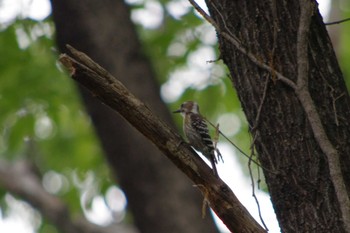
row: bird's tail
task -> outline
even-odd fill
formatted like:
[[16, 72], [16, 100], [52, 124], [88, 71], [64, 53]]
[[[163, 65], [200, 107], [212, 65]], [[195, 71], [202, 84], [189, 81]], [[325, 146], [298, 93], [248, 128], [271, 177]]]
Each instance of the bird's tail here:
[[[219, 177], [218, 174], [216, 166], [217, 161], [215, 155], [214, 151], [213, 150], [211, 154], [210, 152], [210, 160], [214, 175], [218, 177]], [[221, 153], [220, 156], [221, 158]]]

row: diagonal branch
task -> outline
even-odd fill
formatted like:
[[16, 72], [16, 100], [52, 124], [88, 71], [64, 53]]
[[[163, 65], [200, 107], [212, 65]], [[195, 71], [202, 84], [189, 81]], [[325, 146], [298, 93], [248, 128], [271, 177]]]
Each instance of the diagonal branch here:
[[299, 90], [303, 88], [308, 89], [309, 62], [308, 61], [309, 33], [310, 24], [311, 22], [311, 18], [313, 14], [313, 9], [312, 4], [310, 0], [300, 0], [300, 15], [298, 31], [297, 36], [297, 55], [298, 73], [297, 86]]
[[84, 54], [69, 46], [67, 47], [73, 55], [71, 57], [65, 54], [60, 55], [60, 62], [70, 71], [72, 78], [88, 89], [99, 99], [104, 103], [116, 111], [121, 115], [140, 132], [153, 143], [183, 172], [194, 182], [208, 201], [211, 207], [232, 232], [265, 232], [265, 230], [258, 224], [241, 204], [231, 190], [221, 179], [214, 176], [211, 170], [179, 135], [151, 112], [149, 108], [126, 89], [124, 85]]

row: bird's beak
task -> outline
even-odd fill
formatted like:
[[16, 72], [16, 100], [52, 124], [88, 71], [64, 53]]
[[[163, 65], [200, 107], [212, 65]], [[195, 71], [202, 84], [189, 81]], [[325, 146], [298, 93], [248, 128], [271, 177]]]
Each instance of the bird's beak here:
[[181, 113], [182, 112], [181, 109], [179, 109], [175, 111], [172, 112], [175, 113]]

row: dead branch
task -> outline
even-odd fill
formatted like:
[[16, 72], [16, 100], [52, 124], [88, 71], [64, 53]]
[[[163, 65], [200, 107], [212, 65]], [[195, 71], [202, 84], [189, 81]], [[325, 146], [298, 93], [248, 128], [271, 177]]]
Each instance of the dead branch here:
[[200, 188], [203, 194], [207, 199], [211, 207], [232, 232], [266, 232], [253, 218], [241, 204], [231, 190], [221, 179], [214, 176], [211, 170], [190, 147], [177, 133], [151, 112], [149, 108], [126, 89], [124, 85], [105, 70], [84, 54], [69, 46], [68, 47], [73, 56], [62, 54], [60, 58], [61, 63], [70, 71], [71, 77], [92, 92], [97, 98], [120, 114], [133, 126], [156, 146], [183, 172], [195, 183], [198, 187], [205, 187], [205, 192]]

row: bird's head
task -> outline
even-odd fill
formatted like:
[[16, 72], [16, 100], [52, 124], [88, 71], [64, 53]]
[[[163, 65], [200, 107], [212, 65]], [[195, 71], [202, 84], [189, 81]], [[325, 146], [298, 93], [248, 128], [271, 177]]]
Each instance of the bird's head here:
[[173, 112], [174, 113], [181, 113], [183, 116], [190, 113], [199, 114], [199, 107], [197, 103], [192, 101], [187, 101], [183, 103], [182, 103], [180, 107], [181, 108]]

